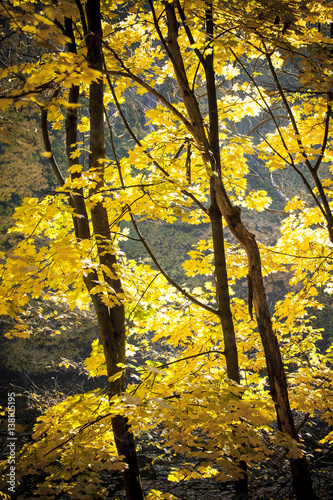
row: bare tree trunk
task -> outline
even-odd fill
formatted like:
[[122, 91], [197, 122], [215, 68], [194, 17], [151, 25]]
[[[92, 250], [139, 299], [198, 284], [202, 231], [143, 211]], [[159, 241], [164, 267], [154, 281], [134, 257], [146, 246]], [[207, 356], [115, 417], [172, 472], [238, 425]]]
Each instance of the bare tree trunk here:
[[[223, 333], [228, 377], [238, 383], [240, 383], [240, 377], [236, 339], [233, 318], [230, 305], [230, 299], [225, 250], [222, 216], [216, 200], [213, 178], [210, 179], [210, 194], [211, 200], [210, 215], [214, 252], [216, 283], [217, 298]], [[213, 167], [216, 174], [220, 175], [221, 169], [221, 164], [219, 138], [219, 123], [217, 99], [215, 75], [214, 64], [214, 50], [202, 60], [206, 76], [206, 82], [208, 102], [209, 118], [209, 140], [214, 159]], [[245, 461], [238, 463], [244, 472], [244, 476], [235, 482], [236, 490], [236, 498], [242, 495], [244, 499], [248, 499], [248, 484], [247, 465]], [[214, 40], [214, 27], [212, 7], [212, 3], [207, 0], [206, 7], [206, 34], [208, 43]]]
[[232, 314], [230, 306], [230, 298], [227, 271], [225, 258], [224, 239], [221, 215], [215, 200], [211, 203], [210, 216], [211, 223], [215, 265], [214, 264], [216, 288], [216, 294], [219, 316], [221, 321], [224, 341], [224, 349], [227, 367], [227, 374], [230, 379], [240, 384], [240, 379], [237, 348]]

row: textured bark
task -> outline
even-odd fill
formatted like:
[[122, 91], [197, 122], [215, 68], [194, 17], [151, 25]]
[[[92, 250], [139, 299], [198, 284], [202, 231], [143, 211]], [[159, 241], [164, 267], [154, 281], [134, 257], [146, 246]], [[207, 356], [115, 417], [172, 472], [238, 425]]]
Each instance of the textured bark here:
[[224, 349], [227, 367], [227, 374], [230, 379], [240, 384], [240, 379], [236, 341], [232, 314], [230, 306], [230, 297], [229, 292], [227, 271], [225, 258], [224, 239], [221, 214], [216, 203], [213, 201], [210, 210], [210, 216], [212, 232], [212, 237], [214, 250], [215, 270], [216, 294], [219, 314], [222, 326], [224, 345]]
[[[209, 93], [210, 142], [207, 139], [198, 103], [194, 94], [189, 85], [178, 42], [178, 26], [174, 6], [166, 3], [166, 12], [168, 24], [168, 35], [166, 43], [166, 47], [175, 70], [176, 77], [185, 106], [190, 109], [189, 116], [193, 135], [204, 157], [210, 164], [213, 171], [218, 172], [220, 163], [219, 156], [218, 121], [215, 84], [214, 90]], [[229, 359], [227, 360], [228, 376], [239, 383], [237, 351], [229, 299], [228, 284], [224, 250], [223, 230], [220, 211], [215, 200], [213, 183], [212, 182], [210, 215], [213, 237], [216, 273], [215, 278], [217, 287], [216, 291], [225, 343], [225, 349]], [[209, 62], [205, 64], [205, 68], [214, 82], [214, 72], [212, 66]]]
[[[125, 363], [125, 325], [124, 306], [116, 305], [112, 308], [107, 307], [99, 294], [91, 293], [98, 280], [98, 275], [96, 271], [91, 271], [84, 278], [85, 285], [92, 299], [101, 335], [108, 373], [109, 377], [119, 371], [118, 363]], [[112, 423], [117, 451], [124, 459], [128, 467], [124, 470], [124, 482], [128, 500], [143, 500], [143, 495], [133, 435], [130, 431], [126, 419], [121, 416], [113, 418]], [[103, 85], [99, 83], [90, 87], [90, 114], [93, 131], [91, 138], [91, 154], [89, 160], [89, 168], [97, 168], [102, 172], [103, 165], [98, 162], [98, 158], [104, 158], [105, 153], [104, 145]], [[98, 248], [100, 262], [112, 269], [116, 263], [116, 259], [112, 252], [105, 252], [111, 243], [107, 213], [101, 203], [94, 208], [92, 215], [93, 226]], [[86, 207], [82, 189], [74, 189], [73, 194], [69, 195], [69, 202], [75, 213], [81, 217], [73, 217], [73, 224], [77, 240], [90, 239], [91, 235]], [[66, 120], [66, 150], [69, 166], [76, 163], [78, 159], [72, 159], [70, 155], [75, 150], [78, 136], [77, 131], [77, 111], [75, 107], [68, 109]], [[46, 150], [52, 153], [47, 126], [47, 108], [42, 110], [42, 126], [43, 138]], [[109, 384], [109, 393], [110, 397], [125, 391], [125, 379], [122, 377]], [[67, 47], [70, 52], [76, 52], [75, 41], [71, 19], [65, 19], [65, 26], [66, 34], [71, 40]], [[90, 20], [95, 19], [99, 12], [99, 2], [91, 2], [87, 1], [87, 16]], [[113, 288], [115, 296], [122, 291], [120, 280], [115, 276], [114, 280], [104, 276]], [[50, 162], [61, 186], [65, 183], [64, 179], [52, 154]], [[79, 90], [78, 86], [72, 86], [69, 95], [69, 103], [77, 104], [79, 100]], [[95, 47], [96, 37], [91, 33], [89, 56], [94, 59], [98, 52]], [[95, 62], [102, 59], [97, 57], [90, 64], [98, 68]], [[72, 179], [79, 178], [81, 173], [73, 173]], [[96, 189], [100, 189], [103, 185], [103, 175], [99, 184]], [[91, 31], [96, 27], [91, 25]]]
[[[92, 224], [97, 246], [100, 264], [104, 265], [114, 273], [112, 277], [104, 273], [104, 278], [113, 291], [110, 294], [110, 298], [114, 300], [114, 305], [110, 307], [106, 306], [99, 295], [92, 295], [102, 339], [103, 347], [106, 360], [108, 377], [110, 377], [121, 370], [116, 364], [125, 362], [125, 350], [126, 338], [124, 305], [119, 302], [118, 295], [122, 293], [121, 283], [116, 272], [116, 257], [112, 250], [112, 243], [107, 212], [102, 202], [98, 202], [91, 210]], [[104, 185], [104, 165], [105, 151], [104, 120], [103, 91], [103, 80], [91, 83], [89, 98], [90, 126], [90, 142], [89, 169], [96, 172], [99, 178], [96, 186], [91, 190], [91, 194], [101, 190]], [[124, 456], [127, 467], [124, 472], [124, 478], [127, 500], [143, 500], [143, 495], [133, 435], [130, 431], [126, 419], [119, 415], [112, 419], [115, 442], [119, 455]], [[90, 67], [99, 70], [103, 70], [102, 35], [100, 2], [96, 0], [88, 0], [86, 4], [86, 11], [88, 34], [86, 38], [87, 50], [87, 60]], [[123, 376], [113, 382], [109, 382], [109, 396], [111, 397], [125, 391], [125, 380]], [[94, 284], [90, 281], [87, 285], [89, 289]]]
[[[253, 301], [259, 331], [265, 354], [271, 394], [276, 410], [278, 424], [281, 431], [288, 434], [294, 439], [298, 441], [298, 434], [294, 422], [289, 402], [286, 377], [276, 334], [273, 329], [265, 292], [262, 273], [260, 253], [254, 235], [249, 232], [241, 221], [240, 209], [231, 205], [220, 178], [216, 177], [214, 179], [217, 202], [233, 234], [245, 250], [247, 254], [250, 279], [252, 285]], [[306, 459], [302, 457], [296, 460], [290, 460], [294, 486], [297, 500], [313, 500], [317, 498], [313, 490], [311, 477]]]
[[240, 209], [231, 205], [220, 178], [216, 177], [214, 179], [217, 202], [231, 231], [247, 253], [250, 279], [252, 285], [253, 299], [253, 303], [255, 310], [258, 327], [263, 345], [266, 359], [272, 398], [275, 404], [280, 425], [282, 431], [288, 433], [292, 438], [297, 439], [297, 434], [290, 408], [288, 397], [286, 379], [283, 365], [277, 338], [272, 326], [271, 318], [267, 303], [261, 268], [261, 260], [258, 246], [252, 233], [250, 233], [241, 221]]
[[[117, 263], [116, 257], [112, 251], [112, 243], [107, 212], [102, 202], [98, 202], [91, 210], [91, 219], [99, 256], [99, 261], [114, 273], [113, 279], [104, 273], [104, 278], [114, 291], [115, 306], [110, 308], [101, 301], [98, 294], [93, 299], [99, 323], [107, 365], [109, 377], [119, 371], [116, 363], [125, 363], [125, 329], [124, 306], [116, 304], [117, 300], [117, 294], [122, 292], [120, 280], [116, 275], [115, 267]], [[89, 191], [91, 195], [101, 190], [104, 185], [104, 166], [103, 161], [105, 157], [104, 115], [103, 100], [103, 80], [90, 84], [89, 102], [90, 124], [90, 143], [89, 170], [97, 172], [99, 179], [95, 187]], [[88, 1], [86, 5], [88, 27], [89, 33], [86, 39], [88, 64], [95, 69], [102, 69], [102, 57], [100, 13], [98, 1]], [[116, 394], [120, 383], [116, 382], [115, 387], [109, 386], [110, 397]]]
[[[222, 216], [216, 200], [213, 180], [213, 176], [210, 183], [211, 208], [209, 212], [211, 224], [215, 266], [216, 294], [221, 321], [225, 348], [225, 353], [227, 368], [227, 375], [231, 379], [240, 384], [240, 379], [237, 348], [232, 314], [230, 304], [230, 298], [225, 253], [224, 237], [222, 220]], [[209, 118], [209, 141], [211, 154], [211, 163], [212, 169], [217, 175], [221, 170], [221, 166], [219, 140], [219, 126], [214, 64], [214, 52], [211, 52], [206, 58], [202, 60], [206, 76]], [[206, 18], [206, 34], [208, 42], [213, 39], [213, 22], [211, 5], [207, 1]]]
[[[79, 102], [79, 86], [73, 85], [72, 86], [69, 93], [68, 104], [74, 104], [74, 107], [68, 109], [66, 116], [66, 151], [69, 167], [77, 163], [77, 158], [71, 158], [71, 153], [75, 151], [77, 147], [78, 138], [77, 121], [78, 123], [77, 108], [76, 106]], [[90, 231], [87, 212], [83, 192], [83, 188], [74, 188], [72, 194], [73, 207], [76, 215], [80, 215], [80, 217], [73, 217], [77, 239], [90, 239]], [[65, 29], [66, 35], [72, 40], [68, 44], [68, 51], [76, 54], [77, 52], [74, 34], [72, 20], [66, 17], [65, 22]], [[81, 177], [80, 172], [71, 173], [71, 181]]]
[[[205, 161], [210, 163], [210, 167], [214, 174], [219, 175], [221, 168], [219, 140], [219, 128], [213, 52], [204, 58], [196, 51], [206, 73], [209, 117], [209, 137], [207, 138], [199, 105], [194, 93], [191, 89], [188, 81], [178, 42], [178, 25], [174, 6], [166, 3], [166, 12], [168, 23], [168, 34], [166, 47], [175, 70], [176, 77], [183, 100], [187, 109], [191, 126], [191, 133], [199, 146]], [[240, 384], [240, 378], [237, 348], [232, 314], [230, 306], [229, 288], [225, 255], [222, 215], [215, 196], [215, 188], [212, 176], [210, 186], [211, 204], [209, 212], [211, 224], [214, 253], [215, 269], [216, 294], [223, 335], [228, 377]], [[236, 482], [236, 493], [248, 495], [248, 486], [246, 470], [246, 464], [242, 461], [240, 465], [244, 471], [244, 477]], [[211, 8], [207, 1], [206, 20], [206, 35], [208, 40], [213, 38], [213, 21]], [[194, 42], [188, 28], [186, 30], [190, 43]], [[176, 2], [181, 16], [184, 17], [180, 4]], [[183, 17], [182, 22], [186, 25], [186, 21]]]
[[[236, 339], [233, 318], [231, 310], [229, 288], [226, 262], [222, 216], [216, 200], [213, 177], [212, 175], [210, 182], [210, 194], [211, 200], [210, 215], [214, 253], [216, 286], [216, 290], [223, 334], [228, 377], [238, 383], [240, 383], [240, 375]], [[211, 162], [211, 166], [215, 174], [220, 175], [221, 171], [221, 163], [219, 137], [219, 123], [217, 97], [214, 64], [214, 51], [211, 51], [202, 61], [206, 77], [206, 85], [208, 102], [209, 120], [209, 136], [210, 150], [212, 151]], [[248, 498], [248, 484], [247, 465], [244, 460], [239, 463], [244, 472], [244, 476], [235, 482], [236, 490], [236, 497], [241, 496]], [[214, 27], [212, 6], [212, 2], [206, 1], [206, 32], [207, 42], [210, 43], [214, 38]]]
[[[232, 205], [224, 187], [218, 167], [219, 155], [216, 150], [214, 151], [206, 135], [200, 110], [194, 94], [190, 88], [187, 80], [178, 41], [178, 25], [173, 4], [165, 3], [168, 26], [167, 46], [190, 122], [192, 126], [191, 131], [205, 161], [209, 164], [212, 172], [211, 181], [211, 194], [232, 233], [247, 253], [249, 272], [249, 280], [252, 284], [253, 300], [258, 327], [264, 349], [272, 398], [276, 407], [277, 419], [280, 429], [298, 441], [298, 437], [290, 407], [285, 373], [277, 338], [272, 326], [271, 318], [267, 302], [262, 274], [260, 254], [254, 235], [249, 232], [242, 222], [239, 208]], [[312, 487], [312, 482], [306, 459], [302, 457], [296, 460], [291, 460], [291, 467], [297, 500], [306, 499], [312, 500], [317, 499]], [[216, 85], [210, 77], [209, 87], [207, 82], [208, 97], [214, 91], [210, 87]], [[212, 138], [212, 131], [209, 132]]]

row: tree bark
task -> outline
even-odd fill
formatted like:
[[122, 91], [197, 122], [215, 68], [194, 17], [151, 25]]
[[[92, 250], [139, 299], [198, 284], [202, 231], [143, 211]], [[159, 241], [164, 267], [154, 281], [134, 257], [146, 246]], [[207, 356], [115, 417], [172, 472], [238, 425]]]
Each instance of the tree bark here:
[[[203, 65], [206, 75], [209, 118], [209, 136], [207, 140], [201, 112], [194, 93], [191, 89], [188, 81], [178, 42], [178, 26], [174, 5], [166, 4], [166, 14], [168, 22], [168, 35], [166, 47], [175, 70], [176, 77], [185, 106], [190, 109], [189, 116], [194, 138], [198, 144], [205, 160], [210, 163], [211, 171], [218, 175], [221, 169], [219, 141], [219, 126], [214, 64], [214, 55], [213, 51], [204, 58], [200, 52], [196, 51], [199, 59]], [[211, 205], [209, 212], [211, 224], [214, 253], [215, 269], [216, 295], [220, 320], [222, 326], [228, 377], [240, 384], [240, 378], [237, 348], [233, 319], [230, 304], [230, 299], [224, 243], [222, 216], [216, 200], [214, 184], [212, 176], [210, 184]], [[246, 470], [246, 463], [242, 461], [239, 465], [244, 471], [244, 476], [236, 482], [236, 494], [248, 495], [248, 484]], [[207, 1], [206, 18], [206, 35], [208, 43], [213, 39], [213, 30], [214, 30], [211, 4]], [[188, 28], [186, 30], [190, 43], [195, 43]], [[179, 2], [177, 2], [182, 21], [186, 24]]]
[[214, 249], [216, 294], [219, 316], [221, 321], [224, 343], [224, 349], [227, 367], [227, 377], [239, 384], [240, 378], [236, 340], [233, 319], [230, 304], [230, 298], [227, 271], [225, 256], [223, 229], [221, 215], [215, 200], [212, 200], [210, 211], [210, 215], [213, 245]]
[[[216, 286], [216, 290], [223, 334], [228, 377], [239, 384], [240, 382], [240, 376], [236, 338], [232, 313], [231, 309], [224, 240], [224, 235], [222, 219], [222, 215], [217, 203], [214, 186], [213, 175], [210, 180], [210, 195], [211, 199], [210, 216], [214, 251]], [[206, 77], [206, 85], [208, 102], [209, 120], [209, 138], [210, 148], [213, 154], [211, 164], [215, 174], [220, 175], [221, 169], [220, 144], [219, 141], [219, 122], [218, 109], [214, 63], [214, 50], [212, 50], [202, 61]], [[240, 461], [239, 465], [244, 472], [243, 476], [235, 482], [236, 490], [236, 498], [240, 496], [247, 499], [249, 494], [248, 484], [247, 465], [245, 461]], [[206, 35], [208, 43], [212, 43], [214, 38], [214, 27], [212, 2], [207, 0], [206, 5]]]
[[[214, 187], [213, 177], [210, 182], [210, 190], [211, 204], [209, 213], [211, 222], [215, 267], [216, 293], [224, 340], [228, 377], [238, 383], [240, 383], [240, 378], [236, 340], [233, 319], [230, 304], [230, 297], [225, 253], [224, 236], [221, 212], [217, 204]], [[219, 141], [219, 124], [214, 65], [214, 53], [213, 51], [202, 60], [206, 76], [209, 118], [209, 142], [213, 160], [211, 164], [213, 170], [217, 175], [221, 170], [221, 165]], [[206, 31], [207, 41], [210, 42], [213, 38], [213, 26], [212, 7], [209, 1], [207, 2], [206, 15]]]
[[[100, 264], [104, 265], [112, 273], [112, 277], [103, 271], [104, 279], [110, 288], [109, 298], [115, 303], [110, 307], [104, 304], [99, 294], [91, 294], [98, 319], [109, 378], [123, 369], [117, 365], [125, 362], [125, 351], [126, 339], [124, 306], [118, 297], [122, 292], [122, 286], [116, 270], [117, 260], [113, 251], [107, 211], [102, 202], [98, 201], [91, 210], [92, 223]], [[90, 126], [90, 144], [89, 169], [98, 174], [98, 183], [91, 191], [92, 195], [104, 188], [104, 169], [105, 149], [103, 96], [104, 90], [103, 77], [99, 81], [91, 83], [89, 98]], [[119, 415], [112, 419], [112, 425], [118, 454], [124, 457], [127, 467], [124, 471], [124, 478], [127, 500], [143, 500], [143, 494], [133, 435], [128, 426], [127, 420], [123, 416]], [[102, 71], [103, 65], [101, 14], [99, 0], [87, 0], [86, 11], [88, 34], [86, 38], [87, 50], [87, 62], [90, 67]], [[115, 381], [109, 381], [109, 397], [124, 392], [125, 388], [124, 374]], [[89, 283], [88, 288], [94, 285], [96, 283]]]
[[[78, 158], [72, 158], [71, 155], [77, 148], [78, 136], [78, 131], [77, 127], [78, 119], [77, 107], [76, 106], [79, 102], [80, 88], [76, 85], [73, 84], [69, 92], [68, 103], [74, 105], [73, 107], [68, 109], [66, 116], [66, 152], [69, 168], [78, 162]], [[78, 240], [85, 239], [90, 239], [90, 231], [87, 212], [83, 192], [83, 188], [74, 188], [72, 194], [72, 204], [76, 215], [73, 216], [73, 220], [76, 236]], [[71, 18], [65, 18], [65, 31], [70, 40], [67, 47], [68, 52], [76, 54], [77, 51], [73, 29], [73, 23]], [[71, 180], [74, 181], [81, 177], [81, 172], [73, 172], [71, 175]]]
[[[265, 354], [271, 395], [275, 405], [279, 429], [299, 442], [298, 434], [294, 422], [289, 402], [286, 377], [277, 337], [273, 329], [263, 281], [260, 253], [255, 237], [246, 228], [242, 222], [240, 208], [232, 206], [219, 177], [214, 177], [215, 190], [218, 205], [231, 231], [247, 253], [250, 281], [252, 285], [253, 301], [259, 331]], [[310, 471], [305, 456], [295, 460], [291, 458], [290, 462], [293, 478], [293, 483], [297, 500], [315, 500], [317, 497], [313, 489]]]
[[[167, 48], [172, 62], [182, 98], [189, 117], [192, 135], [201, 151], [204, 161], [209, 164], [209, 169], [211, 173], [211, 194], [232, 233], [247, 253], [249, 272], [249, 282], [252, 283], [253, 301], [259, 331], [265, 354], [272, 399], [275, 405], [279, 428], [297, 441], [298, 437], [289, 402], [286, 377], [277, 338], [272, 326], [271, 318], [267, 302], [262, 274], [260, 254], [254, 235], [249, 232], [241, 221], [240, 209], [232, 204], [227, 194], [218, 167], [219, 155], [208, 139], [206, 135], [200, 110], [193, 91], [189, 87], [178, 41], [178, 25], [174, 5], [170, 3], [165, 3], [168, 28]], [[317, 498], [312, 486], [311, 477], [305, 456], [298, 459], [290, 461], [297, 500], [313, 500]], [[215, 91], [210, 87], [216, 84], [210, 77], [208, 96]]]

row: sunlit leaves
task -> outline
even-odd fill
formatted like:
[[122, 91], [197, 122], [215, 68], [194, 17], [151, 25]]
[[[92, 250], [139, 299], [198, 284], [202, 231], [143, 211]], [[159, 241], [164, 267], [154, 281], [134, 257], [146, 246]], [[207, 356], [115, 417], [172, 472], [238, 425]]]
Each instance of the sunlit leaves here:
[[[138, 130], [127, 122], [126, 153], [119, 155], [109, 147], [109, 155], [92, 168], [84, 158], [89, 154], [85, 144], [72, 144], [71, 164], [62, 187], [42, 199], [30, 198], [16, 211], [14, 231], [21, 239], [14, 251], [1, 260], [0, 312], [18, 323], [7, 335], [27, 338], [33, 331], [26, 319], [30, 298], [41, 298], [73, 308], [86, 308], [92, 296], [110, 309], [123, 304], [131, 343], [127, 353], [139, 352], [143, 362], [133, 359], [108, 378], [115, 381], [124, 375], [136, 381], [110, 406], [104, 394], [94, 392], [68, 399], [46, 412], [35, 429], [35, 443], [23, 451], [25, 471], [36, 472], [38, 465], [50, 475], [38, 491], [42, 497], [52, 489], [75, 495], [92, 493], [90, 481], [99, 485], [98, 473], [104, 469], [122, 469], [123, 464], [116, 455], [112, 439], [111, 416], [124, 413], [137, 434], [144, 434], [158, 426], [160, 434], [151, 442], [185, 458], [184, 463], [170, 471], [169, 479], [176, 481], [212, 477], [223, 481], [241, 476], [240, 460], [246, 461], [250, 467], [268, 457], [277, 446], [288, 449], [291, 457], [299, 457], [300, 447], [285, 436], [273, 432], [274, 409], [267, 390], [265, 355], [246, 300], [248, 268], [245, 253], [227, 235], [225, 247], [242, 382], [242, 387], [226, 379], [225, 347], [216, 300], [213, 251], [209, 230], [200, 235], [182, 265], [188, 277], [198, 280], [193, 287], [190, 280], [180, 284], [187, 295], [175, 289], [143, 254], [138, 262], [127, 261], [117, 242], [140, 238], [134, 229], [126, 227], [132, 221], [154, 221], [155, 225], [185, 223], [187, 228], [209, 220], [211, 170], [206, 167], [202, 149], [193, 140], [168, 53], [153, 26], [153, 17], [145, 5], [136, 3], [120, 18], [109, 7], [103, 13], [105, 76], [111, 77], [117, 100], [111, 90], [105, 95], [106, 111], [118, 119], [118, 104], [130, 114], [126, 104], [129, 88], [144, 110], [145, 120]], [[330, 204], [332, 147], [327, 115], [329, 102], [326, 93], [330, 80], [330, 60], [319, 57], [321, 49], [330, 42], [314, 26], [333, 19], [327, 7], [317, 3], [304, 6], [306, 17], [286, 1], [262, 12], [255, 2], [233, 2], [215, 11], [216, 37], [212, 44], [204, 34], [205, 2], [185, 2], [187, 21], [179, 24], [179, 45], [190, 91], [197, 99], [207, 137], [210, 133], [203, 61], [214, 49], [218, 102], [219, 136], [223, 182], [231, 200], [253, 213], [273, 209], [275, 201], [262, 189], [248, 188], [250, 169], [254, 162], [263, 161], [268, 179], [272, 180], [272, 171], [283, 181], [285, 173], [292, 168], [314, 191], [305, 197], [295, 185], [281, 198], [288, 200], [280, 227], [280, 240], [272, 247], [260, 246], [266, 281], [280, 277], [287, 293], [276, 303], [273, 324], [281, 345], [294, 411], [318, 411], [330, 424], [333, 410], [327, 405], [332, 395], [331, 350], [320, 354], [321, 331], [312, 325], [308, 309], [319, 310], [321, 291], [332, 293], [332, 248], [319, 196], [322, 185]], [[1, 110], [15, 103], [17, 108], [30, 104], [46, 109], [53, 130], [63, 130], [66, 113], [75, 106], [68, 104], [68, 90], [77, 85], [84, 103], [88, 85], [102, 78], [101, 74], [87, 65], [82, 23], [75, 3], [65, 2], [45, 6], [38, 13], [24, 2], [25, 14], [1, 10], [1, 16], [11, 16], [11, 29], [23, 32], [45, 50], [29, 63], [10, 65], [0, 73], [1, 80], [15, 82], [1, 93]], [[85, 365], [91, 377], [107, 374], [102, 344], [95, 340]], [[111, 234], [94, 234], [90, 213], [101, 206], [106, 209]], [[65, 50], [69, 40], [58, 26], [67, 16], [73, 16], [77, 39], [77, 54]], [[318, 185], [303, 168], [311, 161], [313, 166], [324, 153]], [[85, 216], [91, 237], [75, 238], [73, 227]], [[83, 135], [91, 128], [84, 104], [77, 127]], [[164, 5], [154, 2], [164, 38], [167, 34]], [[285, 70], [290, 81], [282, 93], [273, 76]], [[73, 198], [80, 196], [88, 215], [73, 210]], [[275, 70], [270, 81], [265, 81], [268, 53]], [[117, 255], [116, 266], [106, 265], [102, 257]], [[124, 291], [116, 292], [112, 281], [119, 277]], [[154, 489], [148, 498], [169, 498]], [[300, 62], [292, 58], [294, 48], [298, 50]], [[191, 301], [191, 296], [208, 307], [203, 308]], [[285, 10], [293, 23], [286, 28]], [[190, 41], [185, 27], [191, 29], [194, 39]], [[99, 499], [107, 495], [100, 484]], [[147, 84], [155, 90], [149, 98]], [[1, 135], [11, 140], [4, 128]], [[293, 62], [296, 76], [289, 71]], [[89, 279], [89, 294], [84, 286]]]
[[266, 208], [268, 208], [272, 201], [272, 200], [267, 194], [265, 191], [258, 191], [260, 190], [252, 192], [245, 198], [245, 203], [247, 207], [257, 211], [261, 211], [265, 209]]

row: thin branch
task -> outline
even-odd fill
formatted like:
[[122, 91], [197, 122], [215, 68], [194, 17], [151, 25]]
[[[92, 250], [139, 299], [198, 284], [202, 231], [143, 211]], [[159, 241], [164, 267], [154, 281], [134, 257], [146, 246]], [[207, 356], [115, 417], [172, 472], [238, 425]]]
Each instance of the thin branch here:
[[311, 260], [317, 260], [321, 259], [324, 260], [333, 260], [333, 252], [332, 252], [327, 256], [320, 256], [322, 255], [316, 256], [305, 256], [289, 254], [284, 252], [280, 252], [272, 249], [268, 247], [264, 247], [264, 250], [272, 253], [289, 257], [296, 259]]
[[138, 187], [139, 188], [152, 187], [161, 184], [162, 184], [166, 181], [163, 179], [160, 180], [152, 183], [143, 184], [145, 183], [130, 185], [126, 186], [126, 185], [120, 187], [108, 188], [104, 188], [100, 190], [95, 191], [94, 193], [89, 193], [86, 197], [85, 195], [85, 199], [89, 199], [92, 196], [98, 193], [100, 193], [115, 192], [124, 190]]
[[313, 168], [314, 171], [317, 172], [323, 159], [323, 158], [327, 144], [329, 132], [330, 117], [332, 116], [332, 107], [331, 103], [332, 97], [331, 93], [329, 93], [327, 103], [327, 110], [325, 122], [325, 127], [324, 136], [320, 153], [316, 163]]
[[110, 230], [110, 234], [117, 235], [118, 235], [125, 238], [130, 240], [133, 241], [140, 242], [140, 240], [136, 238], [132, 237], [129, 236], [123, 233], [115, 231]]
[[[72, 441], [74, 441], [77, 436], [86, 430], [86, 429], [104, 419], [110, 416], [114, 416], [114, 413], [107, 413], [107, 414], [100, 416], [99, 416], [94, 420], [83, 425], [79, 427], [75, 435], [70, 437], [59, 445], [56, 446], [43, 455], [43, 457], [45, 457], [54, 451], [61, 449], [67, 444]], [[77, 429], [73, 429], [75, 433], [75, 431]]]
[[268, 105], [264, 96], [256, 82], [252, 76], [248, 71], [244, 65], [239, 58], [232, 49], [230, 46], [229, 49], [233, 55], [240, 65], [243, 70], [251, 81], [255, 86], [265, 106], [267, 111], [270, 115], [275, 125], [281, 139], [283, 145], [290, 159], [292, 165], [294, 163], [291, 155], [286, 144], [283, 136], [279, 126], [273, 113], [269, 105]]
[[[129, 314], [128, 317], [128, 321], [129, 321], [131, 316], [134, 312], [135, 310], [138, 306], [142, 298], [143, 298], [147, 291], [155, 280], [161, 273], [160, 272], [155, 275], [146, 287], [140, 296], [140, 297], [136, 304]], [[135, 241], [139, 241], [141, 240], [137, 240]]]
[[[0, 58], [0, 63], [6, 68], [10, 70], [11, 73], [24, 83], [26, 84], [27, 79], [20, 74], [14, 71], [11, 68], [6, 62], [1, 59]], [[0, 40], [0, 44], [1, 46], [1, 42]], [[38, 57], [37, 60], [39, 59]]]
[[122, 209], [120, 214], [112, 221], [112, 224], [110, 221], [110, 229], [118, 223], [122, 218], [124, 214], [128, 212], [130, 215], [131, 213], [131, 206], [141, 199], [146, 195], [145, 191], [143, 194], [134, 200], [129, 204], [124, 205]]
[[283, 90], [272, 62], [270, 54], [266, 52], [267, 61], [280, 95], [291, 121], [294, 132], [301, 154], [303, 157], [305, 164], [312, 176], [318, 190], [322, 205], [320, 203], [314, 194], [312, 188], [293, 162], [293, 168], [301, 175], [302, 179], [311, 195], [316, 202], [326, 220], [328, 232], [331, 240], [333, 243], [333, 215], [323, 187], [322, 183], [317, 174], [317, 171], [320, 165], [326, 147], [329, 129], [329, 122], [331, 114], [331, 105], [328, 99], [328, 105], [323, 143], [321, 152], [315, 165], [313, 168], [305, 151], [294, 115]]
[[[142, 144], [141, 142], [133, 131], [126, 118], [123, 112], [119, 102], [113, 86], [109, 77], [110, 76], [107, 76], [109, 87], [111, 91], [117, 110], [125, 126], [125, 127], [132, 138], [137, 145], [142, 148]], [[162, 173], [167, 177], [169, 177], [169, 173], [155, 160], [147, 150], [144, 150], [144, 152], [147, 156]]]
[[282, 210], [280, 210], [272, 209], [268, 208], [263, 209], [267, 212], [272, 213], [284, 215], [288, 215], [289, 213], [290, 212], [286, 212]]
[[103, 41], [103, 42], [106, 47], [122, 65], [124, 67], [124, 71], [103, 71], [103, 74], [114, 76], [118, 76], [131, 79], [137, 83], [151, 93], [168, 109], [182, 122], [191, 133], [193, 132], [193, 127], [191, 124], [179, 110], [174, 106], [161, 94], [147, 83], [124, 66], [123, 63], [112, 48], [109, 46], [107, 42]]
[[[0, 95], [0, 99], [13, 99], [14, 102], [20, 99], [21, 98], [28, 96], [32, 96], [45, 90], [50, 88], [54, 88], [53, 83], [54, 85], [54, 77], [53, 79], [38, 86], [37, 86], [32, 90], [21, 91], [20, 94], [15, 94], [13, 97], [9, 94], [2, 94]], [[61, 80], [62, 82], [65, 78], [65, 77]], [[59, 80], [57, 83], [61, 83]]]
[[[315, 195], [309, 183], [303, 173], [297, 168], [295, 164], [292, 159], [292, 163], [288, 162], [278, 151], [274, 149], [264, 136], [259, 132], [257, 132], [264, 141], [270, 148], [273, 152], [289, 165], [295, 170], [302, 179], [309, 193], [312, 197], [314, 201], [322, 213], [325, 219], [327, 220], [327, 216], [325, 211], [320, 202]], [[290, 154], [289, 156], [292, 158]]]
[[328, 457], [329, 455], [333, 450], [333, 445], [331, 446], [330, 446], [327, 452], [322, 456], [311, 462], [311, 465], [315, 464], [320, 461]]
[[[49, 161], [53, 171], [58, 181], [60, 186], [64, 186], [65, 181], [58, 164], [53, 154], [52, 148], [49, 135], [47, 117], [48, 119], [48, 109], [46, 105], [41, 108], [41, 123], [42, 135], [45, 149], [48, 154], [49, 152]], [[51, 100], [59, 95], [61, 89], [59, 87], [53, 94]]]
[[214, 354], [224, 355], [225, 357], [225, 351], [213, 350], [209, 350], [211, 351], [207, 351], [194, 355], [188, 356], [163, 364], [159, 367], [157, 368], [163, 368], [179, 362], [184, 361], [205, 355]]
[[174, 67], [176, 63], [172, 53], [169, 48], [167, 43], [161, 31], [156, 14], [153, 3], [153, 0], [148, 0], [149, 5], [152, 13], [154, 25], [157, 33], [162, 44], [169, 58], [173, 65]]
[[191, 192], [183, 189], [182, 188], [181, 193], [184, 195], [193, 200], [194, 203], [203, 211], [208, 215], [209, 213], [209, 209], [204, 206]]
[[258, 134], [262, 139], [277, 156], [278, 156], [287, 164], [294, 168], [295, 167], [293, 167], [294, 163], [289, 161], [276, 150], [268, 141], [261, 133], [257, 131]]
[[175, 288], [185, 297], [193, 303], [215, 315], [221, 317], [218, 311], [195, 298], [174, 281], [167, 273], [162, 267], [156, 258], [151, 249], [142, 235], [140, 231], [132, 213], [130, 212], [131, 219], [136, 232], [141, 242], [152, 260], [161, 273], [171, 285]]
[[80, 0], [75, 0], [75, 2], [79, 11], [81, 21], [83, 30], [84, 36], [87, 36], [88, 32], [87, 24], [86, 21], [82, 5]]
[[300, 151], [300, 152], [304, 159], [305, 163], [309, 170], [312, 170], [312, 166], [308, 158], [304, 148], [295, 118], [288, 101], [283, 90], [276, 72], [271, 59], [271, 55], [266, 51], [266, 57], [272, 75], [275, 82], [281, 98], [283, 102], [289, 116], [296, 138]]
[[[246, 136], [251, 136], [256, 130], [272, 120], [273, 119], [271, 115], [270, 117], [264, 120], [254, 127], [251, 131], [246, 134]], [[279, 119], [289, 119], [289, 117], [287, 116], [282, 115], [280, 116], [278, 115], [274, 118]]]
[[[190, 44], [190, 45], [194, 45], [195, 43], [192, 33], [189, 27], [185, 16], [184, 11], [181, 6], [179, 0], [177, 0], [176, 3], [177, 9], [179, 13], [182, 22], [188, 39]], [[203, 66], [205, 61], [203, 55], [199, 50], [198, 48], [195, 48], [194, 51], [198, 58], [200, 62]]]

